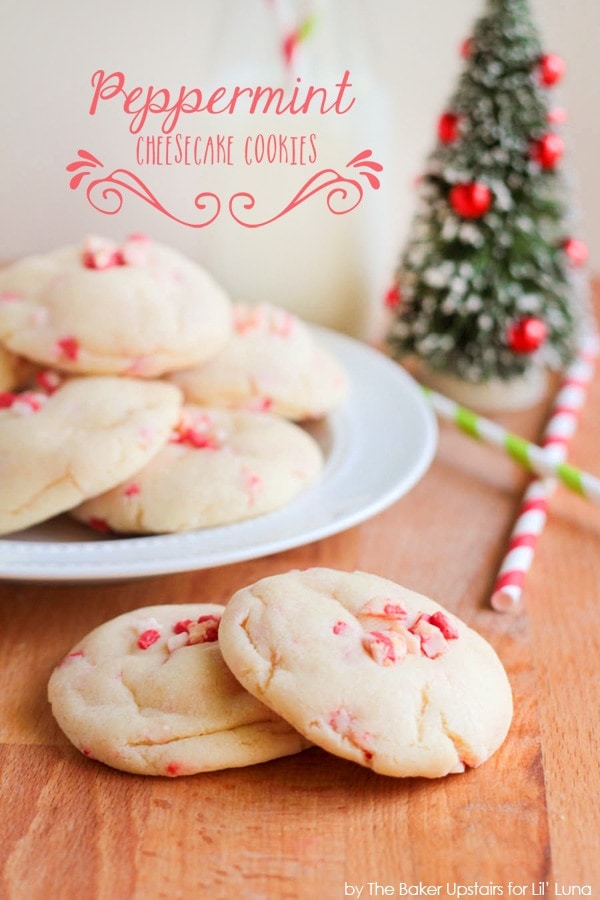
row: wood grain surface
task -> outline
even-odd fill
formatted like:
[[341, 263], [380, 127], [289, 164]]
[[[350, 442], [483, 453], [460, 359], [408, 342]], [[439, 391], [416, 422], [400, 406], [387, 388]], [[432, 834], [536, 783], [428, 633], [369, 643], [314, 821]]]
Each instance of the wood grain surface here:
[[[528, 477], [495, 449], [480, 445], [443, 424], [437, 456], [426, 476], [408, 495], [366, 523], [337, 536], [273, 556], [221, 568], [120, 583], [72, 585], [0, 582], [0, 653], [2, 680], [0, 723], [1, 897], [21, 900], [86, 898], [223, 898], [326, 900], [351, 896], [415, 896], [429, 887], [431, 896], [526, 896], [600, 895], [599, 810], [600, 508], [560, 488], [551, 502], [551, 514], [527, 580], [524, 605], [516, 616], [490, 610], [487, 599]], [[505, 745], [481, 768], [435, 781], [383, 777], [317, 749], [262, 765], [177, 779], [137, 777], [115, 771], [82, 757], [58, 731], [45, 696], [51, 669], [79, 638], [102, 621], [142, 605], [227, 600], [236, 589], [266, 575], [316, 565], [376, 572], [434, 597], [483, 634], [497, 650], [508, 671], [515, 698], [515, 718]], [[572, 446], [571, 460], [582, 467], [600, 474], [600, 375], [595, 381]], [[529, 438], [539, 438], [547, 413], [548, 399], [532, 410], [498, 417], [503, 424]]]

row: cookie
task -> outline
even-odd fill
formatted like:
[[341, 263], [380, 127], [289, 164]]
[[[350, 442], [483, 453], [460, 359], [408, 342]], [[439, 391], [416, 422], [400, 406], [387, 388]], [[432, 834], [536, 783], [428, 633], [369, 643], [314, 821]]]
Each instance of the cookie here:
[[122, 374], [140, 377], [155, 377], [174, 370], [195, 365], [210, 357], [225, 344], [231, 334], [231, 304], [229, 298], [202, 268], [173, 250], [141, 236], [132, 236], [120, 246], [100, 238], [87, 238], [80, 247], [62, 248], [44, 255], [25, 257], [0, 271], [0, 340], [10, 350], [40, 364], [79, 374]]
[[380, 577], [361, 572], [348, 573], [319, 568], [267, 577], [236, 593], [226, 607], [218, 637], [225, 661], [242, 685], [291, 724], [310, 741], [330, 752], [387, 775], [437, 777], [480, 765], [500, 746], [506, 736], [512, 716], [512, 696], [506, 673], [493, 648], [479, 635], [432, 600]]
[[233, 304], [234, 335], [218, 354], [200, 366], [175, 374], [172, 378], [182, 390], [187, 401], [206, 405], [268, 411], [296, 421], [321, 417], [335, 407], [348, 392], [348, 378], [340, 362], [322, 346], [304, 322], [290, 312], [268, 304], [251, 305]]
[[167, 440], [180, 414], [181, 395], [175, 386], [166, 383], [111, 376], [91, 376], [69, 379], [61, 384], [50, 394], [37, 390], [1, 394], [0, 411], [0, 533], [9, 533], [43, 521], [80, 503], [86, 498], [104, 491], [132, 475], [148, 461]]
[[118, 769], [137, 774], [175, 776], [258, 763], [298, 752], [309, 745], [298, 733], [240, 686], [224, 663], [216, 640], [223, 607], [215, 604], [188, 604], [147, 607], [128, 612], [97, 627], [71, 650], [53, 671], [48, 684], [48, 695], [55, 718], [66, 736], [83, 754]]
[[222, 410], [186, 404], [183, 408], [183, 414], [168, 443], [142, 470], [103, 495], [90, 499], [71, 512], [79, 520], [103, 529], [131, 533], [179, 532], [230, 523], [257, 516], [284, 506], [317, 477], [324, 460], [319, 445], [300, 426], [269, 414]]

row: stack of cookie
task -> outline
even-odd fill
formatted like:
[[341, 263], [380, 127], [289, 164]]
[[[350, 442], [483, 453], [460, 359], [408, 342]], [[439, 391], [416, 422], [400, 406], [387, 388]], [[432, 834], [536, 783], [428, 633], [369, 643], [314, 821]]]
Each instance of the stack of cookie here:
[[157, 606], [130, 611], [98, 627], [71, 650], [54, 670], [47, 688], [55, 719], [72, 743], [86, 756], [127, 772], [149, 775], [178, 776], [257, 763], [299, 752], [311, 744], [384, 775], [439, 777], [481, 765], [503, 743], [512, 719], [512, 694], [505, 671], [493, 648], [476, 632], [432, 600], [373, 574], [318, 568], [267, 577], [238, 591], [225, 606], [210, 604]]
[[282, 507], [318, 478], [324, 460], [317, 442], [296, 422], [326, 414], [346, 394], [348, 378], [338, 362], [319, 346], [310, 329], [288, 311], [266, 306], [236, 306], [200, 265], [142, 235], [132, 235], [120, 245], [101, 238], [88, 238], [80, 245], [21, 260], [0, 271], [0, 534], [15, 532], [67, 511], [79, 520], [103, 532], [142, 533], [177, 532], [237, 521]]

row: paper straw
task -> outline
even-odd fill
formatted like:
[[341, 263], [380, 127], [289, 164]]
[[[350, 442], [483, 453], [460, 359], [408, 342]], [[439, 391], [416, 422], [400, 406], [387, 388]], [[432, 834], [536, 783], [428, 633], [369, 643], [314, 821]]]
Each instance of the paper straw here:
[[303, 45], [313, 30], [315, 23], [315, 18], [314, 14], [305, 15], [302, 19], [298, 19], [293, 3], [289, 0], [267, 0], [267, 4], [271, 9], [274, 16], [278, 33], [279, 52], [285, 68], [295, 76], [299, 75], [299, 70], [303, 68], [300, 58]]
[[[506, 553], [499, 569], [490, 600], [492, 608], [501, 612], [513, 612], [520, 603], [526, 576], [532, 564], [538, 539], [544, 529], [548, 513], [548, 503], [557, 485], [556, 478], [535, 478], [525, 492], [516, 521], [510, 536]], [[566, 459], [569, 443], [576, 429], [580, 412], [585, 402], [589, 385], [593, 377], [595, 365], [600, 349], [600, 343], [597, 333], [583, 337], [576, 358], [566, 371], [560, 387], [554, 399], [551, 414], [542, 438], [542, 445], [558, 463]]]
[[461, 430], [470, 436], [501, 449], [514, 460], [528, 470], [542, 477], [553, 477], [570, 490], [592, 501], [600, 502], [600, 478], [594, 476], [562, 461], [555, 461], [552, 451], [543, 448], [510, 432], [495, 422], [491, 421], [460, 405], [451, 399], [428, 388], [422, 387], [424, 392], [441, 418], [452, 422]]

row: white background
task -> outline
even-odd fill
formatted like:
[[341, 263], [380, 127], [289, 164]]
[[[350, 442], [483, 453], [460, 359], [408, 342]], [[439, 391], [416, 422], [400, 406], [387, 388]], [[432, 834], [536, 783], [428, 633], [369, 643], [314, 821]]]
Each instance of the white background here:
[[[0, 60], [0, 258], [7, 259], [79, 240], [87, 232], [109, 233], [119, 238], [131, 230], [146, 231], [211, 266], [213, 253], [216, 274], [238, 293], [243, 272], [250, 270], [259, 240], [266, 245], [277, 232], [264, 229], [250, 249], [238, 247], [235, 232], [224, 233], [221, 241], [176, 224], [142, 202], [129, 197], [120, 213], [112, 218], [93, 211], [81, 191], [69, 191], [65, 168], [81, 146], [99, 156], [108, 167], [132, 163], [133, 141], [122, 108], [107, 102], [94, 119], [88, 113], [91, 96], [90, 76], [97, 69], [125, 71], [129, 85], [203, 86], [203, 79], [224, 77], [257, 82], [277, 56], [272, 0], [105, 0], [97, 5], [65, 0], [43, 4], [30, 0], [4, 0]], [[388, 281], [415, 208], [413, 183], [433, 142], [437, 117], [456, 85], [461, 63], [457, 49], [484, 5], [480, 0], [314, 0], [322, 15], [320, 47], [329, 62], [321, 60], [321, 76], [348, 67], [358, 76], [366, 67], [390, 105], [387, 112], [375, 107], [373, 91], [359, 94], [370, 146], [386, 166], [381, 191], [364, 204], [361, 242], [375, 257], [377, 291]], [[546, 50], [560, 53], [567, 61], [569, 71], [556, 100], [568, 110], [568, 163], [581, 220], [580, 234], [590, 243], [592, 267], [600, 270], [600, 144], [598, 50], [600, 3], [596, 0], [535, 0], [532, 5]], [[189, 172], [161, 169], [151, 171], [153, 189], [170, 208], [179, 209], [190, 200]], [[317, 200], [302, 220], [306, 242], [302, 268], [311, 267], [310, 214], [316, 215]], [[284, 265], [285, 234], [280, 244], [273, 243], [272, 270]], [[262, 282], [257, 274], [256, 290], [265, 291], [265, 274]], [[329, 246], [329, 238], [323, 231], [319, 244]], [[186, 121], [181, 130], [199, 130]]]

